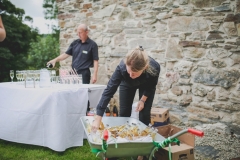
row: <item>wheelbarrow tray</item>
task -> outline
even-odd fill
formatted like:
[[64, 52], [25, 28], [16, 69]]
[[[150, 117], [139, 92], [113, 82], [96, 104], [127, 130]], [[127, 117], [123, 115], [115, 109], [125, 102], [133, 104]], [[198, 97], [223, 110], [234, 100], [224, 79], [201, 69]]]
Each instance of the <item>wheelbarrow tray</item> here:
[[[131, 157], [149, 155], [154, 147], [154, 146], [153, 142], [136, 141], [132, 142], [118, 142], [117, 144], [117, 149], [114, 141], [110, 141], [109, 143], [108, 141], [108, 146], [107, 150], [105, 154], [105, 157], [109, 158], [114, 157]], [[144, 128], [148, 127], [137, 119], [129, 117], [102, 117], [102, 121], [104, 125], [108, 124], [111, 127], [123, 125], [127, 123], [127, 122], [131, 124], [133, 123], [138, 125], [139, 128]], [[87, 125], [94, 120], [94, 116], [84, 116], [80, 118], [83, 125], [90, 147], [96, 149], [102, 149], [102, 145], [103, 144], [94, 142], [91, 137], [87, 130]], [[159, 143], [163, 141], [165, 138], [159, 134], [157, 133], [155, 137], [154, 141]]]

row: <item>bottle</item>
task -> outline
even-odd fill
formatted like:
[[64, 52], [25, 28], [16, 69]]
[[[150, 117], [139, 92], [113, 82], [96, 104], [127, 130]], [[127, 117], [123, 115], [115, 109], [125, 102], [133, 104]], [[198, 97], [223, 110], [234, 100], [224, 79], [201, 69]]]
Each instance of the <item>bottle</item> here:
[[113, 115], [114, 117], [118, 117], [118, 110], [116, 106], [117, 105], [114, 105], [113, 110]]
[[53, 68], [53, 65], [50, 63], [48, 63], [46, 67], [49, 68]]
[[105, 115], [108, 116], [110, 116], [110, 109], [107, 107], [105, 111]]

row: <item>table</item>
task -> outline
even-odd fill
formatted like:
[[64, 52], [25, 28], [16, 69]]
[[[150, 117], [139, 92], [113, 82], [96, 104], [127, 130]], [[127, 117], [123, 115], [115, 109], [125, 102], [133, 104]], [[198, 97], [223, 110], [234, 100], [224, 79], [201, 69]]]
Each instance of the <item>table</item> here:
[[61, 85], [63, 84], [54, 85], [49, 88], [25, 88], [23, 84], [16, 83], [0, 83], [0, 138], [9, 141], [21, 143], [30, 144], [48, 147], [58, 152], [64, 151], [68, 148], [75, 146], [83, 146], [84, 130], [80, 120], [80, 116], [85, 116], [87, 107], [88, 99], [90, 102], [90, 107], [96, 107], [99, 100], [100, 100], [103, 90], [107, 87], [104, 85], [82, 84], [74, 85]]

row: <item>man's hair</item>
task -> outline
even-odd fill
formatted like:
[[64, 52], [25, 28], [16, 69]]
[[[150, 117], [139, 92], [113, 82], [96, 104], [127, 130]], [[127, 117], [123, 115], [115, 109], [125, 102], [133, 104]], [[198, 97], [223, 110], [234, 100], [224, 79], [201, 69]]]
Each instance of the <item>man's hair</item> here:
[[80, 28], [81, 28], [85, 30], [86, 31], [88, 31], [88, 26], [85, 24], [81, 24], [77, 27]]

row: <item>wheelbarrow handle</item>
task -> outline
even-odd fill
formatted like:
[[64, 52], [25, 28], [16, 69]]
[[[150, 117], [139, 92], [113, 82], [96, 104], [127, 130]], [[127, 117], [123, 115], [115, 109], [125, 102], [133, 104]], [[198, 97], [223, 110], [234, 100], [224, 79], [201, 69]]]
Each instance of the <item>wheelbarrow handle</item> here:
[[109, 137], [108, 132], [109, 131], [105, 129], [103, 133], [103, 138], [106, 142], [107, 141]]
[[175, 134], [171, 136], [171, 139], [177, 138], [179, 136], [188, 132], [194, 134], [194, 135], [202, 137], [204, 134], [204, 132], [194, 129], [190, 128], [186, 129], [184, 129]]
[[194, 129], [190, 128], [188, 128], [188, 132], [200, 137], [203, 137], [204, 136], [204, 132]]

